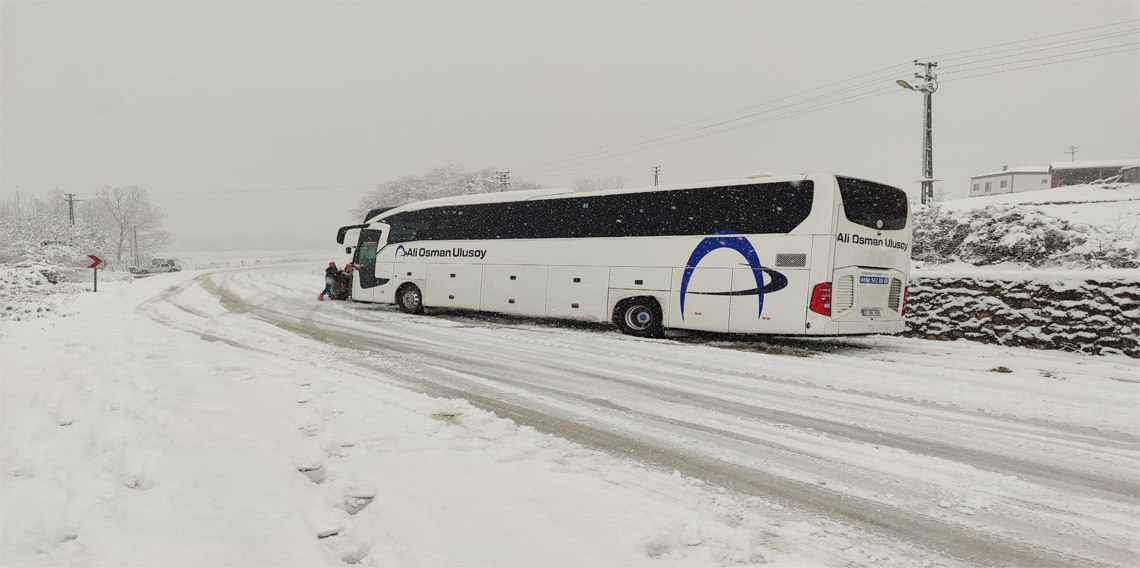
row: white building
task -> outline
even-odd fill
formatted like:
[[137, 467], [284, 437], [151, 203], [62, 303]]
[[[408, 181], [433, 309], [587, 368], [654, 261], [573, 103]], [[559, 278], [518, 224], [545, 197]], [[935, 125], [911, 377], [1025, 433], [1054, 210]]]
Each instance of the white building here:
[[1011, 169], [1007, 166], [1003, 166], [1001, 171], [971, 177], [970, 196], [973, 197], [1004, 193], [1024, 192], [1051, 188], [1049, 167], [1041, 166], [1024, 166]]

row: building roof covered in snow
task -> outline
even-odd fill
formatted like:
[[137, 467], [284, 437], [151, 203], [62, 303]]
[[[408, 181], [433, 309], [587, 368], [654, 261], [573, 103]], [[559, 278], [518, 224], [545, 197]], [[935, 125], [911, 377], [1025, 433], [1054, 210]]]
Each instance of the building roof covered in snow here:
[[1049, 168], [1045, 166], [1020, 166], [1022, 167], [1010, 168], [1000, 171], [989, 173], [971, 176], [971, 179], [1000, 175], [1015, 174], [1048, 174]]
[[1060, 162], [1050, 164], [1050, 168], [1054, 170], [1087, 169], [1097, 169], [1120, 168], [1140, 166], [1140, 159], [1135, 158], [1131, 159], [1103, 160], [1098, 161]]

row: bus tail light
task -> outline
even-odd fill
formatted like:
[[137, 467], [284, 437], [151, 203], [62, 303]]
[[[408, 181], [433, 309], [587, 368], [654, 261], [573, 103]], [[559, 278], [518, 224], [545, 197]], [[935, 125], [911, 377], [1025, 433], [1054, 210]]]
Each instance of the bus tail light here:
[[827, 316], [831, 315], [832, 284], [828, 282], [816, 284], [813, 290], [809, 309], [814, 312]]
[[909, 286], [905, 286], [904, 289], [902, 305], [900, 313], [900, 316], [904, 316], [906, 312], [907, 302], [909, 294]]

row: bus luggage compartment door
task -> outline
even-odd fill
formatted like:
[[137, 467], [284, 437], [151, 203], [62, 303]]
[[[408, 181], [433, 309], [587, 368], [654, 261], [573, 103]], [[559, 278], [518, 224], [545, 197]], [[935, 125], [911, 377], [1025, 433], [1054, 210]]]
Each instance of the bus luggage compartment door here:
[[669, 321], [666, 327], [722, 332], [729, 332], [729, 319], [730, 293], [733, 269], [715, 268], [694, 268], [688, 281], [684, 283], [684, 274], [687, 268], [674, 268], [673, 273], [672, 291], [670, 297]]
[[609, 293], [609, 267], [571, 266], [554, 266], [549, 268], [547, 289], [546, 316], [579, 319], [591, 321], [605, 321], [609, 319], [606, 313]]
[[[732, 296], [730, 302], [731, 314], [728, 331], [735, 333], [794, 334], [803, 334], [806, 315], [803, 308], [809, 297], [807, 269], [786, 269], [781, 268], [778, 273], [788, 280], [785, 287], [762, 295], [753, 293]], [[732, 292], [743, 292], [757, 289], [756, 277], [752, 269], [733, 269]], [[767, 286], [772, 284], [772, 275], [764, 273], [761, 281]]]
[[480, 300], [480, 310], [534, 316], [546, 316], [546, 295], [548, 268], [544, 266], [502, 265], [484, 265], [482, 275], [482, 290]]
[[427, 288], [424, 294], [424, 304], [428, 306], [478, 310], [480, 306], [480, 298], [482, 265], [460, 264], [428, 264], [427, 269]]

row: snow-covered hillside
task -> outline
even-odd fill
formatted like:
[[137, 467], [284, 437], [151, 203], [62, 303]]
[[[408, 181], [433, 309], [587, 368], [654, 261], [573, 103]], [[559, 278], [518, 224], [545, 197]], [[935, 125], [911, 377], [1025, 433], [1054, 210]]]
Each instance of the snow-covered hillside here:
[[1072, 186], [1038, 191], [955, 200], [921, 208], [916, 211], [913, 258], [923, 270], [954, 263], [976, 266], [1010, 265], [1014, 269], [1036, 268], [1069, 270], [1110, 269], [1133, 269], [1140, 266], [1140, 249], [1138, 225], [1140, 221], [1140, 185]]

